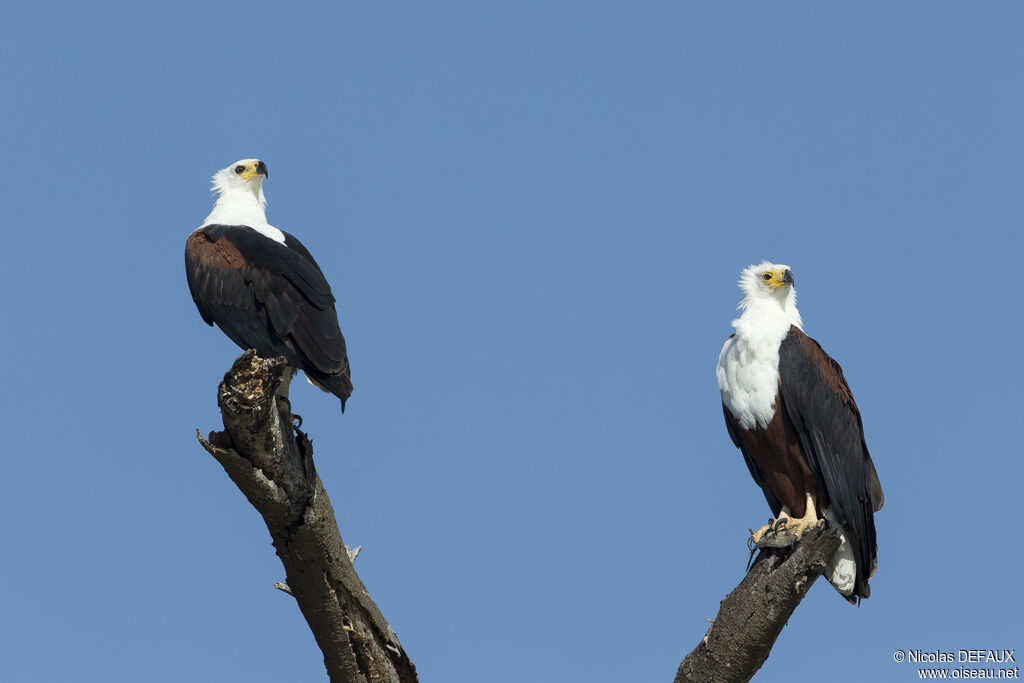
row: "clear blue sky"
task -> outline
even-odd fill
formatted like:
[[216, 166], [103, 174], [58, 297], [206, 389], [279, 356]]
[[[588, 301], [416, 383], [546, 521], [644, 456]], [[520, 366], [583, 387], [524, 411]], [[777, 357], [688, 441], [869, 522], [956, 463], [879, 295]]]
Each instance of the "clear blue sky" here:
[[713, 368], [736, 311], [740, 268], [764, 258], [793, 266], [807, 331], [841, 362], [860, 406], [887, 503], [877, 518], [880, 564], [871, 599], [852, 609], [821, 581], [792, 618], [758, 680], [913, 680], [912, 667], [892, 663], [894, 649], [1016, 648], [1024, 653], [1021, 532], [1022, 238], [1024, 7], [1006, 2], [829, 3], [372, 2], [368, 3], [8, 3], [0, 15], [0, 195], [5, 444], [0, 473], [4, 549], [0, 572], [0, 678], [4, 681], [240, 681], [325, 680], [320, 654], [292, 599], [271, 587], [285, 577], [262, 521], [193, 436], [219, 426], [215, 387], [240, 350], [200, 320], [184, 282], [183, 241], [210, 211], [209, 176], [240, 157], [266, 160], [269, 221], [300, 236], [332, 281], [349, 346], [356, 390], [343, 417], [335, 399], [296, 381], [292, 404], [304, 417], [347, 544], [366, 546], [356, 567], [427, 682], [668, 681], [745, 570], [747, 527], [763, 524], [770, 512], [726, 434]]

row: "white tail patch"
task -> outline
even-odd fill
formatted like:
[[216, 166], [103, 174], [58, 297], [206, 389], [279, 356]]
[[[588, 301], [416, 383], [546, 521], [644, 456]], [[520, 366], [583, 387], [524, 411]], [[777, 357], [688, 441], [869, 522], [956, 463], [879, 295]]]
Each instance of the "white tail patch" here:
[[848, 597], [853, 593], [856, 577], [856, 564], [851, 547], [846, 535], [844, 527], [835, 519], [830, 510], [825, 510], [824, 517], [839, 530], [841, 543], [839, 547], [827, 564], [825, 574], [830, 583], [843, 595]]

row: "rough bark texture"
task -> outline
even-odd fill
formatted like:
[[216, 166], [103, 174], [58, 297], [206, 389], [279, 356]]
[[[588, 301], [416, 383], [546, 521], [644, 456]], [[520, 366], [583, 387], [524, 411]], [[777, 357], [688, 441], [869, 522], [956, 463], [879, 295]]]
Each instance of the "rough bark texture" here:
[[826, 526], [812, 537], [807, 536], [793, 549], [766, 549], [761, 552], [743, 580], [720, 604], [720, 609], [707, 633], [690, 654], [685, 657], [676, 674], [675, 683], [725, 683], [749, 681], [765, 662], [773, 645], [795, 609], [818, 577], [822, 575], [828, 560], [840, 545], [839, 536], [834, 528]]
[[295, 598], [324, 654], [325, 666], [332, 682], [357, 683], [409, 683], [418, 680], [415, 668], [356, 573], [337, 526], [332, 506], [315, 468], [312, 456], [312, 445], [304, 433], [294, 427], [287, 403], [274, 396], [288, 369], [283, 358], [263, 359], [250, 350], [237, 359], [219, 387], [218, 402], [226, 431], [211, 432], [207, 441], [196, 431], [202, 446], [223, 466], [226, 472], [264, 519], [286, 572], [288, 592]]

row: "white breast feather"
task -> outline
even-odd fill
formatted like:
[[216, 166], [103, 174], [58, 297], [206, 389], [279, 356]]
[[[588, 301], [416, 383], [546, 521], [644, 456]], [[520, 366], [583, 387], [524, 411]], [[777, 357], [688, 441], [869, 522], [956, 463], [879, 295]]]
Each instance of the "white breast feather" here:
[[756, 425], [765, 428], [774, 415], [779, 376], [778, 371], [778, 345], [772, 349], [769, 344], [760, 343], [750, 344], [747, 340], [735, 337], [725, 343], [720, 356], [717, 371], [718, 384], [721, 391], [723, 402], [744, 429], [753, 429]]
[[789, 330], [792, 321], [782, 314], [782, 309], [776, 307], [777, 313], [769, 307], [751, 306], [732, 324], [737, 333], [725, 343], [720, 355], [716, 374], [723, 402], [744, 429], [753, 429], [756, 425], [764, 429], [775, 414], [775, 401], [779, 384], [779, 347]]

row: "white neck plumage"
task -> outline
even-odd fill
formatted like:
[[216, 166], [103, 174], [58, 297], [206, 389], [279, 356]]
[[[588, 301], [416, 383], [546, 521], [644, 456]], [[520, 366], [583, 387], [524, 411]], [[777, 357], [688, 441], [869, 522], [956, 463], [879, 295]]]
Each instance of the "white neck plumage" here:
[[743, 312], [740, 317], [731, 323], [738, 335], [749, 339], [754, 337], [767, 338], [777, 338], [780, 342], [792, 325], [802, 330], [802, 320], [796, 305], [796, 294], [794, 288], [788, 287], [783, 299], [778, 296], [746, 296], [739, 305]]
[[265, 215], [266, 200], [261, 187], [256, 195], [247, 188], [238, 188], [229, 187], [220, 189], [220, 194], [211, 212], [206, 218], [203, 225], [217, 224], [224, 225], [240, 225], [247, 226], [274, 240], [284, 244], [284, 236], [282, 232], [268, 223]]

